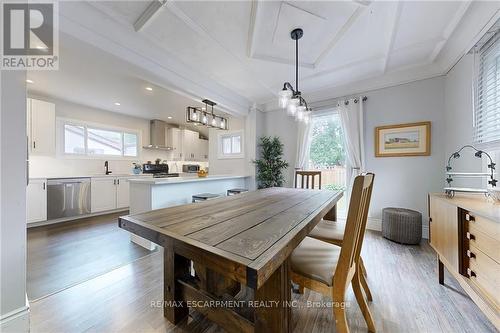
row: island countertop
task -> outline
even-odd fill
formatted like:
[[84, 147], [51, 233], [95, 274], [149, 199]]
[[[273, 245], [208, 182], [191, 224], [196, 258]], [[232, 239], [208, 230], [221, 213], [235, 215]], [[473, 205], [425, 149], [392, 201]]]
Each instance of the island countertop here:
[[220, 180], [233, 179], [246, 178], [251, 176], [243, 175], [209, 175], [206, 177], [200, 177], [196, 176], [180, 177], [158, 178], [131, 179], [129, 182], [131, 183], [138, 184], [163, 185], [174, 184], [194, 182], [202, 182]]

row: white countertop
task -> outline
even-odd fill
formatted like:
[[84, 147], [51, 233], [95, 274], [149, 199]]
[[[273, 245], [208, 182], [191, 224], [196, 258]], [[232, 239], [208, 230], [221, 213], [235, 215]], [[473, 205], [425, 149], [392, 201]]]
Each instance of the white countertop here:
[[108, 175], [102, 174], [87, 174], [69, 175], [65, 175], [59, 174], [40, 176], [38, 175], [30, 176], [30, 179], [52, 179], [75, 178], [98, 178], [121, 177], [143, 177], [152, 178], [152, 174], [134, 174], [128, 173], [130, 174], [124, 173], [112, 173]]
[[152, 178], [134, 179], [130, 180], [130, 183], [140, 184], [159, 185], [177, 184], [180, 183], [196, 182], [213, 181], [218, 180], [231, 179], [246, 178], [251, 176], [241, 175], [209, 175], [206, 177], [191, 176], [183, 177], [157, 178]]

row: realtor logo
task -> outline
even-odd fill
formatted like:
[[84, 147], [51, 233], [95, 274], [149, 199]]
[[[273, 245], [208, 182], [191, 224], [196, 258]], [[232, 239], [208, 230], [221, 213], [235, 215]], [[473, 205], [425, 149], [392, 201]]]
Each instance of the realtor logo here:
[[3, 3], [2, 4], [2, 50], [1, 69], [24, 70], [58, 70], [58, 21], [55, 15], [55, 6], [58, 4], [54, 2], [42, 3], [22, 3], [18, 2], [12, 3]]

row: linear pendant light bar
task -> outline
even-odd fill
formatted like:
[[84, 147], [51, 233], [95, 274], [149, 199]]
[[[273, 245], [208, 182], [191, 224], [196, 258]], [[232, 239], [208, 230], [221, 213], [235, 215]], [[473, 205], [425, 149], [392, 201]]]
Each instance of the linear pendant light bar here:
[[[224, 130], [228, 130], [228, 119], [222, 116], [214, 114], [214, 106], [218, 104], [208, 99], [204, 99], [202, 102], [205, 104], [205, 108], [196, 107], [188, 106], [186, 109], [186, 122], [205, 126]], [[211, 110], [209, 113], [209, 107], [210, 106]]]

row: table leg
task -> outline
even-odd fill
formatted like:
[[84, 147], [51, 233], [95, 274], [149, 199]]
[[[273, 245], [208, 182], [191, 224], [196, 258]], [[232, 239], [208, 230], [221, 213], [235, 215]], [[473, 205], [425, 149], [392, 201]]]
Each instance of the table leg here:
[[325, 220], [333, 221], [337, 221], [337, 205], [336, 205], [322, 218]]
[[443, 285], [444, 283], [444, 265], [441, 261], [439, 257], [439, 255], [437, 259], [438, 265], [438, 278], [439, 284]]
[[263, 307], [259, 306], [255, 308], [254, 320], [255, 332], [291, 332], [291, 284], [290, 263], [287, 259], [269, 278], [262, 287], [256, 290], [254, 300], [259, 303], [256, 305], [266, 304], [273, 307]]
[[188, 276], [190, 272], [190, 261], [187, 259], [179, 255], [174, 253], [173, 244], [169, 243], [164, 248], [164, 315], [171, 323], [176, 324], [186, 317], [189, 313], [189, 308], [182, 298], [179, 286], [178, 287], [177, 279]]

